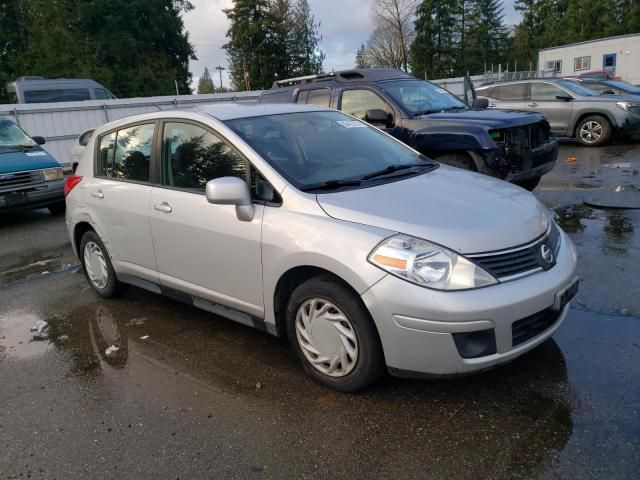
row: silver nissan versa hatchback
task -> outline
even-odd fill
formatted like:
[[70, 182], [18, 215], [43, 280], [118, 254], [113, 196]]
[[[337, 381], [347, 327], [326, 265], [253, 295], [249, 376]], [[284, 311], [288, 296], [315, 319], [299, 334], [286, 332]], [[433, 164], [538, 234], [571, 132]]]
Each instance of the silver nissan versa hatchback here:
[[275, 335], [286, 335], [309, 376], [340, 392], [365, 388], [386, 370], [397, 376], [451, 375], [483, 370], [514, 359], [549, 338], [563, 321], [578, 287], [575, 247], [535, 197], [524, 189], [496, 179], [436, 163], [368, 124], [339, 112], [316, 106], [287, 104], [235, 105], [229, 104], [188, 111], [169, 111], [130, 117], [96, 128], [74, 175], [66, 180], [67, 227], [90, 286], [102, 297], [113, 297], [126, 283], [168, 296]]

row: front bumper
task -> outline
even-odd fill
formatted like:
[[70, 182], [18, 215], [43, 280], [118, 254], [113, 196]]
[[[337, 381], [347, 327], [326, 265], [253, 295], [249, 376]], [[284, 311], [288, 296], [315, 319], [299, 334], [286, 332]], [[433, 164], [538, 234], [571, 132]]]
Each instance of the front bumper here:
[[63, 179], [43, 183], [28, 189], [7, 193], [0, 194], [0, 211], [5, 212], [28, 209], [43, 208], [53, 204], [64, 202], [64, 186], [65, 180]]
[[516, 182], [539, 177], [549, 172], [554, 168], [558, 155], [559, 148], [557, 140], [550, 140], [549, 142], [527, 151], [523, 155], [519, 164], [512, 166], [505, 179], [510, 182]]
[[[553, 324], [532, 338], [513, 348], [512, 323], [552, 307], [556, 301], [556, 294], [574, 282], [577, 258], [575, 247], [563, 232], [556, 265], [552, 269], [513, 281], [475, 290], [452, 292], [435, 291], [412, 284], [391, 275], [386, 276], [363, 294], [362, 298], [373, 318], [380, 336], [387, 366], [392, 373], [439, 375], [451, 375], [483, 370], [512, 360], [535, 347], [551, 336], [563, 321], [569, 309], [569, 304], [565, 305], [558, 314]], [[491, 329], [495, 335], [496, 353], [476, 358], [463, 358], [455, 344], [453, 334], [477, 331]]]

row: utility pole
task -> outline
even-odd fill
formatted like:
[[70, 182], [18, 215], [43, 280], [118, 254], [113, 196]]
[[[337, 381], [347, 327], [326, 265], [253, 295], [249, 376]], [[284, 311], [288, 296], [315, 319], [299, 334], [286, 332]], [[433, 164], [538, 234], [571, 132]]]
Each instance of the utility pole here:
[[227, 69], [221, 66], [216, 66], [218, 67], [214, 67], [219, 71], [220, 81], [220, 92], [222, 93], [223, 84], [222, 83], [222, 71]]

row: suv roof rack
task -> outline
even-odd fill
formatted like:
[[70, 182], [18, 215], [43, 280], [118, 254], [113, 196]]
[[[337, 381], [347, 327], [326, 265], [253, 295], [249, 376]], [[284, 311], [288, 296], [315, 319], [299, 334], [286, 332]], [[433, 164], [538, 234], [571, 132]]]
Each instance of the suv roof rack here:
[[365, 78], [365, 75], [361, 71], [355, 70], [346, 70], [337, 72], [323, 73], [312, 75], [297, 77], [275, 81], [272, 86], [272, 88], [287, 87], [295, 85], [325, 81], [334, 80], [356, 80]]

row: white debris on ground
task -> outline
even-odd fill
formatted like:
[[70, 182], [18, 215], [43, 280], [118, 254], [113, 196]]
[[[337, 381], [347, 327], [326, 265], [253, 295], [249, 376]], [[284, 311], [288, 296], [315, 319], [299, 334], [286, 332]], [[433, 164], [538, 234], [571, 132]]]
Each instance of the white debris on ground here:
[[43, 320], [38, 320], [35, 326], [31, 327], [30, 332], [34, 332], [33, 339], [35, 341], [40, 341], [48, 339], [48, 331], [49, 327], [47, 322]]
[[119, 350], [119, 347], [115, 346], [116, 345], [112, 345], [106, 349], [105, 352], [105, 353], [107, 356], [111, 355], [115, 353]]

